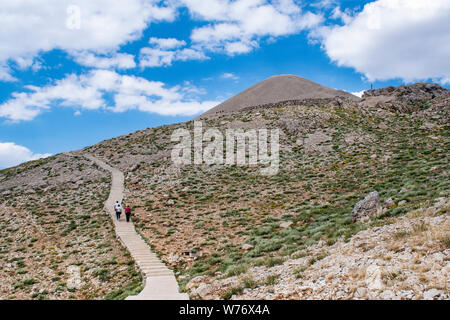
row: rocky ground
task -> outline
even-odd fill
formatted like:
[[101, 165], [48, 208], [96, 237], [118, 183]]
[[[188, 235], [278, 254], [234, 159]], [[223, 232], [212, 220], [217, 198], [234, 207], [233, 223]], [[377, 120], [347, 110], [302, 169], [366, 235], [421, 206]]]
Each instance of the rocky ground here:
[[202, 299], [218, 299], [222, 298], [241, 299], [394, 299], [450, 299], [450, 219], [449, 214], [450, 202], [448, 198], [441, 198], [431, 207], [426, 209], [417, 209], [399, 218], [385, 219], [384, 225], [359, 232], [348, 241], [341, 240], [330, 246], [323, 241], [294, 253], [279, 266], [260, 266], [251, 268], [241, 275], [223, 279], [223, 274], [215, 277], [199, 276], [191, 280], [186, 288], [190, 290], [192, 296]]

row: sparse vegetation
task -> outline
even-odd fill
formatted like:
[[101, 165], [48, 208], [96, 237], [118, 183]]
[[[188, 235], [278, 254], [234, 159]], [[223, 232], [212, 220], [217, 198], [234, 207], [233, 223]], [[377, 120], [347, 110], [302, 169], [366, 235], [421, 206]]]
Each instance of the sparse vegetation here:
[[[225, 300], [248, 289], [255, 290], [261, 285], [275, 286], [280, 277], [275, 274], [261, 283], [246, 273], [255, 268], [275, 269], [284, 267], [289, 260], [302, 259], [303, 264], [295, 267], [294, 277], [299, 281], [329, 258], [329, 248], [351, 242], [353, 235], [371, 228], [387, 228], [398, 218], [412, 212], [423, 215], [420, 209], [431, 206], [438, 199], [448, 197], [449, 107], [447, 96], [438, 97], [409, 106], [400, 101], [377, 105], [361, 104], [330, 100], [250, 108], [238, 113], [226, 113], [204, 120], [204, 125], [224, 130], [244, 124], [246, 128], [280, 128], [280, 170], [276, 176], [261, 176], [258, 166], [237, 166], [201, 165], [177, 167], [170, 162], [171, 134], [177, 128], [193, 129], [193, 121], [143, 130], [103, 142], [83, 150], [117, 167], [126, 173], [126, 203], [133, 207], [133, 220], [139, 232], [167, 264], [173, 269], [184, 286], [197, 277], [212, 281], [238, 278], [240, 282], [220, 294]], [[138, 274], [130, 276], [127, 271], [130, 259], [114, 238], [111, 223], [102, 212], [103, 202], [107, 195], [109, 180], [106, 173], [79, 158], [60, 155], [0, 171], [0, 202], [6, 213], [0, 217], [0, 254], [3, 269], [1, 298], [12, 296], [8, 286], [15, 285], [14, 298], [96, 298], [121, 299], [129, 292], [137, 290]], [[439, 250], [449, 249], [448, 233], [438, 233], [433, 226], [419, 221], [409, 228], [393, 230], [390, 235], [395, 241], [388, 245], [389, 253], [380, 254], [380, 260], [389, 263], [393, 255], [403, 250], [401, 243], [409, 243], [418, 256], [415, 265], [420, 268], [427, 239], [439, 245]], [[389, 199], [393, 202], [383, 206], [382, 214], [364, 223], [352, 223], [351, 211], [355, 204], [373, 190], [378, 191], [382, 202]], [[65, 286], [65, 267], [79, 261], [87, 285], [70, 293]], [[49, 283], [48, 293], [36, 295], [22, 281], [33, 278], [40, 283]], [[38, 276], [31, 267], [39, 260], [47, 262], [51, 272]], [[448, 218], [448, 205], [443, 205], [436, 210], [435, 215]], [[39, 177], [39, 186], [28, 186], [26, 181], [29, 176]], [[394, 272], [385, 278], [396, 282], [405, 275]], [[375, 249], [365, 243], [357, 249], [364, 253]], [[320, 243], [323, 247], [313, 254], [307, 249]], [[5, 270], [6, 260], [13, 266]], [[362, 271], [357, 270], [353, 273], [359, 277]], [[188, 254], [195, 248], [196, 255]]]

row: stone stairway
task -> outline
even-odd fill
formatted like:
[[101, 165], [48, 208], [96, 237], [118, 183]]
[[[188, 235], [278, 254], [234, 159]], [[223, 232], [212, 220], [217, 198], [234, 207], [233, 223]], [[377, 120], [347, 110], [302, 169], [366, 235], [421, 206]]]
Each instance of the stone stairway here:
[[126, 300], [188, 300], [189, 298], [187, 294], [179, 292], [178, 284], [173, 273], [152, 251], [150, 247], [136, 231], [132, 222], [126, 222], [123, 213], [120, 221], [117, 221], [113, 207], [116, 201], [122, 202], [124, 185], [124, 177], [121, 171], [108, 165], [104, 162], [90, 155], [84, 155], [84, 156], [112, 174], [111, 192], [105, 203], [105, 209], [114, 222], [115, 230], [117, 237], [127, 248], [143, 275], [145, 283], [144, 288], [138, 295], [126, 297]]

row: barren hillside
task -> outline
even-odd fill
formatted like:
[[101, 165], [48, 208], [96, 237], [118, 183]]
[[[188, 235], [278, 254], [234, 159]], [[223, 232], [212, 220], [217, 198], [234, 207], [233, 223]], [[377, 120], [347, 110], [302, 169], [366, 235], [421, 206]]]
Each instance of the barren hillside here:
[[141, 289], [141, 277], [128, 253], [115, 238], [112, 224], [103, 210], [103, 203], [108, 196], [110, 179], [108, 174], [82, 157], [66, 154], [51, 157], [27, 163], [16, 167], [0, 171], [0, 207], [2, 214], [0, 218], [0, 299], [89, 299], [120, 298]]
[[[449, 194], [449, 130], [450, 92], [430, 83], [397, 88], [370, 92], [361, 100], [343, 97], [304, 97], [285, 102], [249, 106], [237, 112], [219, 113], [204, 120], [202, 125], [223, 131], [229, 128], [280, 128], [280, 172], [273, 176], [261, 176], [258, 167], [210, 165], [174, 166], [170, 158], [173, 143], [169, 140], [174, 128], [193, 129], [193, 121], [134, 132], [72, 153], [71, 157], [62, 155], [0, 171], [0, 192], [2, 208], [17, 219], [1, 219], [2, 240], [2, 261], [12, 264], [0, 276], [15, 279], [4, 283], [2, 297], [8, 298], [16, 290], [15, 283], [23, 284], [23, 298], [34, 294], [24, 283], [30, 276], [18, 274], [11, 259], [18, 254], [39, 272], [41, 282], [50, 284], [58, 276], [41, 271], [49, 261], [62, 261], [73, 254], [73, 260], [94, 261], [83, 273], [96, 287], [103, 283], [109, 288], [135, 281], [125, 269], [134, 267], [115, 242], [109, 225], [101, 213], [101, 204], [107, 193], [107, 177], [104, 172], [83, 162], [78, 155], [90, 153], [125, 172], [125, 202], [131, 204], [136, 226], [175, 272], [182, 287], [194, 298], [278, 298], [282, 299], [317, 298], [424, 298], [427, 291], [434, 289], [440, 291], [433, 298], [448, 298], [449, 215], [447, 201]], [[14, 232], [24, 232], [23, 222], [27, 216], [36, 221], [60, 248], [53, 259], [53, 251], [34, 246], [30, 235], [23, 237], [23, 245], [19, 245]], [[366, 222], [352, 222], [352, 208], [371, 191], [378, 191], [382, 213]], [[381, 274], [382, 287], [359, 291], [372, 269]], [[98, 268], [124, 274], [116, 283], [97, 281]], [[399, 274], [409, 259], [417, 259], [417, 271], [412, 267]], [[397, 259], [402, 241], [408, 241], [404, 259]], [[103, 242], [110, 250], [98, 264]], [[321, 277], [321, 266], [333, 274], [329, 280]], [[342, 268], [337, 273], [332, 261], [341, 261]], [[95, 218], [81, 218], [86, 212], [95, 213]], [[435, 205], [436, 201], [441, 204], [437, 210], [424, 210]], [[369, 239], [376, 234], [381, 239], [379, 244]], [[381, 245], [383, 256], [372, 258], [378, 250]], [[248, 278], [262, 269], [261, 277]], [[89, 242], [81, 242], [81, 236], [89, 237]], [[76, 297], [87, 297], [75, 290]], [[116, 263], [107, 264], [114, 255]], [[98, 297], [104, 297], [105, 291], [99, 291]], [[72, 233], [63, 235], [67, 227]], [[55, 272], [65, 272], [61, 266]]]

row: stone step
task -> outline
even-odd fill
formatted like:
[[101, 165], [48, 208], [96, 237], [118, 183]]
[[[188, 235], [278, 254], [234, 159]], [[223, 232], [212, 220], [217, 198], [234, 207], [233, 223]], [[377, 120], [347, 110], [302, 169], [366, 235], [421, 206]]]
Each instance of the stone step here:
[[143, 264], [139, 265], [140, 269], [152, 269], [150, 268], [156, 269], [156, 268], [160, 269], [167, 270], [167, 267], [165, 265], [154, 263], [156, 264]]
[[157, 256], [148, 254], [149, 255], [139, 254], [141, 255], [133, 254], [132, 257], [138, 259], [155, 259], [160, 260]]
[[132, 253], [132, 256], [135, 257], [150, 257], [154, 258], [159, 259], [157, 255], [153, 254], [150, 250], [145, 250], [147, 251], [136, 252]]
[[158, 262], [162, 264], [164, 264], [160, 261], [162, 260], [160, 260], [154, 257], [146, 258], [148, 257], [132, 257], [139, 263], [149, 263]]
[[159, 267], [161, 268], [156, 267], [152, 268], [147, 267], [145, 268], [141, 268], [140, 270], [146, 274], [150, 275], [151, 276], [153, 274], [164, 274], [171, 275], [171, 272], [164, 268]]
[[160, 277], [171, 276], [169, 275], [173, 276], [173, 274], [166, 272], [159, 272], [155, 271], [151, 271], [149, 272], [145, 272], [143, 273], [147, 275], [146, 276], [156, 277]]
[[154, 270], [167, 271], [165, 270], [171, 271], [166, 266], [162, 265], [142, 265], [138, 267], [142, 270]]
[[154, 258], [140, 258], [142, 259], [137, 259], [136, 261], [141, 264], [141, 263], [143, 264], [154, 263], [158, 263], [165, 266], [165, 262], [164, 264], [161, 260]]

